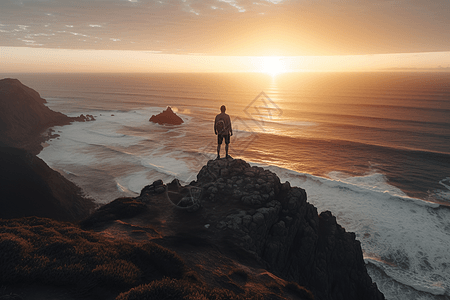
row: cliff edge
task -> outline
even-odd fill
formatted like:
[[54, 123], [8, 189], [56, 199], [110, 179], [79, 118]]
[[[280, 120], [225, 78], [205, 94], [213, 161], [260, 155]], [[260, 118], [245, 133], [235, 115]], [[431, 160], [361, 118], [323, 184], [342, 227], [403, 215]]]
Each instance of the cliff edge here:
[[260, 167], [251, 166], [243, 160], [235, 159], [210, 160], [201, 170], [197, 176], [197, 181], [191, 185], [201, 187], [204, 192], [203, 203], [214, 204], [216, 209], [226, 203], [234, 206], [224, 218], [208, 221], [213, 222], [215, 230], [235, 246], [248, 252], [263, 262], [271, 272], [285, 279], [294, 281], [312, 290], [317, 299], [384, 299], [367, 273], [360, 244], [355, 238], [355, 234], [348, 232], [337, 223], [335, 217], [328, 210], [319, 215], [316, 208], [307, 202], [306, 191], [298, 187], [291, 187], [289, 182], [281, 183], [277, 175]]
[[61, 113], [52, 110], [45, 106], [46, 100], [40, 97], [38, 92], [22, 84], [19, 80], [7, 78], [0, 80], [0, 218], [15, 218], [29, 216], [49, 217], [57, 220], [74, 221], [85, 218], [95, 208], [92, 200], [84, 198], [80, 188], [49, 167], [46, 163], [36, 156], [42, 149], [41, 143], [52, 136], [44, 134], [48, 127], [66, 125], [74, 121], [86, 121], [95, 120], [93, 116], [69, 117]]
[[[271, 279], [265, 285], [280, 281], [293, 282], [311, 292], [315, 299], [327, 300], [356, 299], [380, 300], [385, 298], [367, 273], [360, 244], [355, 238], [355, 234], [347, 232], [336, 222], [336, 218], [328, 211], [318, 214], [316, 208], [307, 202], [306, 191], [298, 187], [291, 187], [288, 182], [281, 183], [277, 175], [260, 167], [252, 166], [240, 159], [220, 159], [210, 161], [198, 172], [197, 180], [184, 187], [176, 180], [166, 185], [160, 180], [143, 188], [139, 197], [118, 199], [100, 209], [81, 224], [86, 229], [92, 229], [106, 236], [139, 240], [151, 240], [178, 253], [193, 269], [197, 269], [202, 280], [212, 285], [217, 284], [217, 279], [213, 272], [225, 267], [218, 263], [212, 269], [200, 262], [226, 259], [232, 261], [231, 265], [241, 265], [252, 270], [250, 277], [259, 278], [262, 268]], [[230, 280], [234, 284], [242, 287], [242, 283]]]

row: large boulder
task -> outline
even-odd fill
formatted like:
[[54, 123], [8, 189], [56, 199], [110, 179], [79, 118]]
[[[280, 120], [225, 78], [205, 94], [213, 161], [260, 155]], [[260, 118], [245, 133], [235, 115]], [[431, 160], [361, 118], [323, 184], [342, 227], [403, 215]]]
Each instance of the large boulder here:
[[170, 106], [168, 106], [167, 109], [160, 113], [156, 115], [152, 115], [152, 117], [148, 120], [151, 122], [157, 123], [161, 125], [165, 124], [178, 125], [182, 124], [184, 121], [178, 116], [174, 113]]

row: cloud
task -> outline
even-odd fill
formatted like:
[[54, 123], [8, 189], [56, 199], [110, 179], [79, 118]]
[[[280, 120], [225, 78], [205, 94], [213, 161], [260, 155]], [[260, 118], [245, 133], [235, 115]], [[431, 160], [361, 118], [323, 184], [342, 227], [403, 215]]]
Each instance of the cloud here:
[[[348, 0], [300, 0], [296, 1], [278, 0], [107, 0], [98, 1], [76, 0], [0, 0], [0, 46], [20, 46], [24, 43], [21, 39], [35, 41], [34, 45], [43, 45], [50, 48], [140, 50], [152, 49], [166, 53], [204, 53], [212, 55], [319, 55], [438, 51], [450, 50], [450, 2], [446, 0], [394, 0], [390, 1]], [[80, 37], [87, 42], [79, 44]]]
[[245, 8], [239, 5], [238, 4], [236, 0], [219, 0], [219, 2], [223, 2], [229, 4], [231, 6], [236, 8], [240, 12], [245, 12], [246, 10]]

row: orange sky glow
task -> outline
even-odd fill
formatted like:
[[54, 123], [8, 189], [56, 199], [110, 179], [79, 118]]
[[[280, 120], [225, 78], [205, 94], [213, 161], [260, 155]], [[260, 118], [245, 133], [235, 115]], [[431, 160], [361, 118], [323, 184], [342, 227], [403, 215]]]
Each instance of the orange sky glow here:
[[97, 1], [41, 0], [5, 0], [0, 3], [0, 73], [19, 72], [264, 72], [273, 75], [284, 72], [315, 71], [370, 71], [401, 70], [450, 71], [450, 3], [446, 0], [427, 1], [423, 0], [365, 1], [346, 0], [342, 1], [306, 0], [298, 1], [276, 0], [224, 0], [204, 1], [182, 0], [119, 0]]
[[53, 72], [72, 73], [117, 73], [178, 72], [259, 72], [274, 75], [286, 72], [320, 72], [379, 71], [450, 71], [450, 52], [409, 53], [391, 54], [316, 56], [219, 56], [176, 54], [161, 54], [127, 50], [79, 50], [13, 47], [0, 47], [0, 51], [2, 59], [0, 63], [0, 73], [49, 73]]

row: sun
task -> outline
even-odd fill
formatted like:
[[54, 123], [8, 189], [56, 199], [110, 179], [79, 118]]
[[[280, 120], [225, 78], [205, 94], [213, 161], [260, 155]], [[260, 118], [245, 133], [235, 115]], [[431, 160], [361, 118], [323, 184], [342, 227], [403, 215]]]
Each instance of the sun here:
[[261, 62], [261, 72], [266, 73], [272, 76], [274, 76], [278, 74], [286, 72], [286, 67], [282, 57], [276, 56], [264, 56], [266, 57], [261, 57], [262, 61]]

